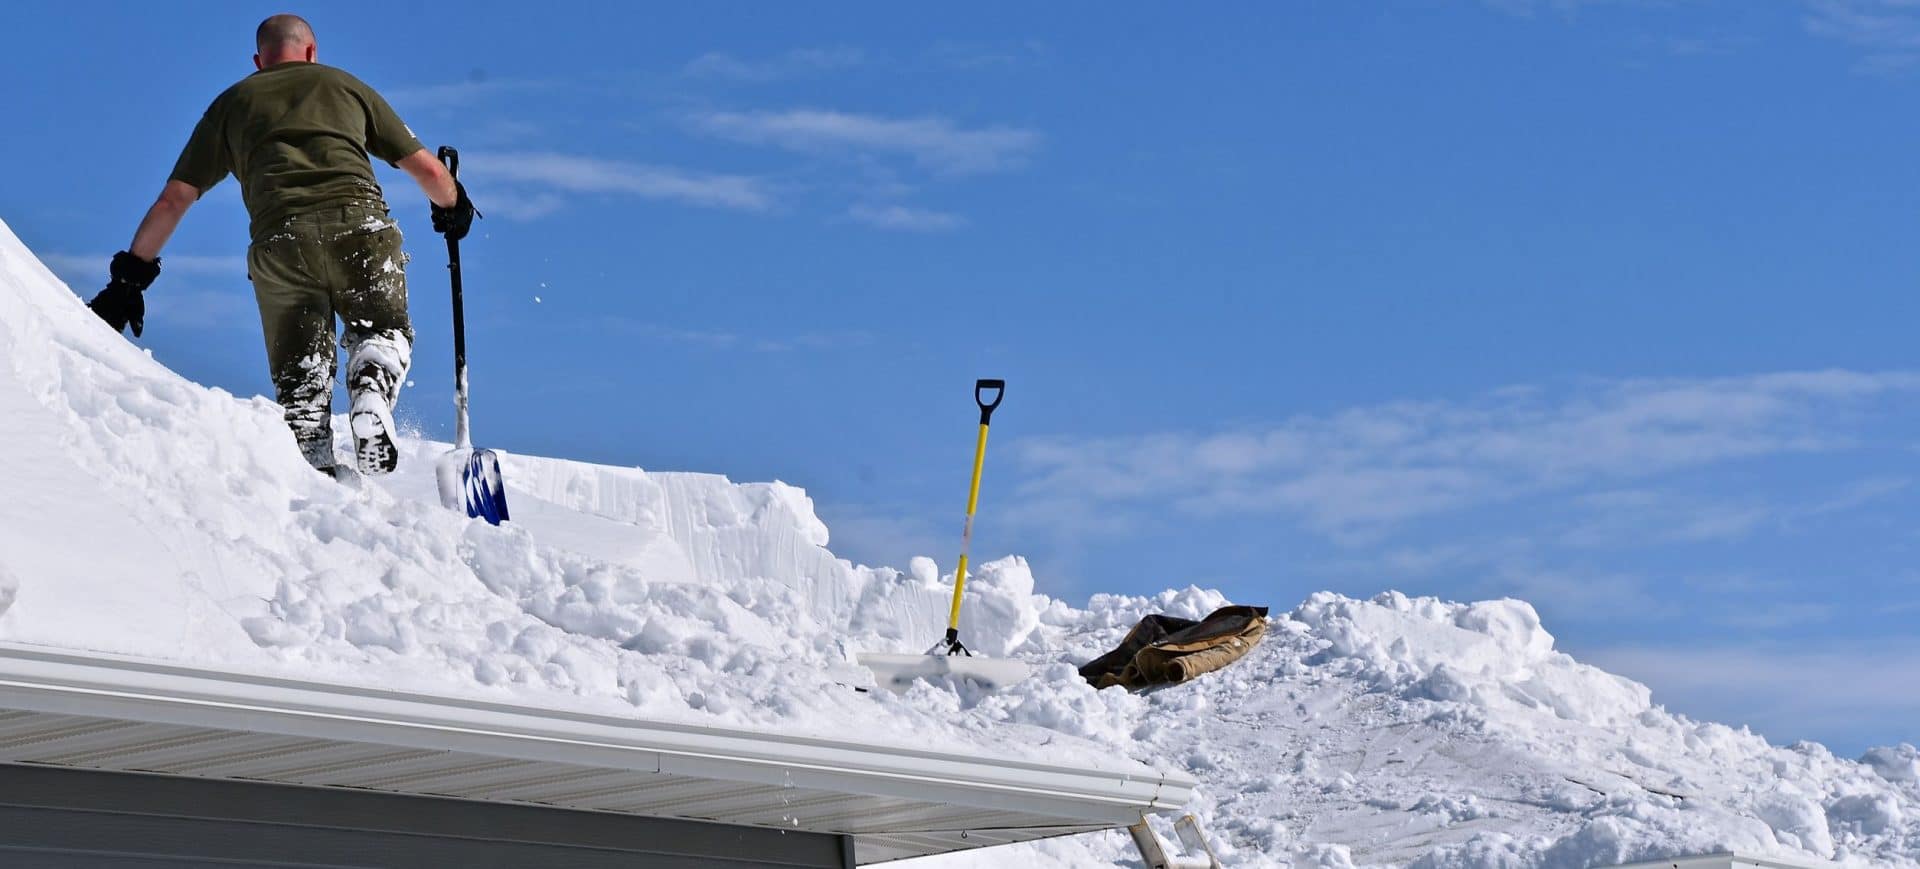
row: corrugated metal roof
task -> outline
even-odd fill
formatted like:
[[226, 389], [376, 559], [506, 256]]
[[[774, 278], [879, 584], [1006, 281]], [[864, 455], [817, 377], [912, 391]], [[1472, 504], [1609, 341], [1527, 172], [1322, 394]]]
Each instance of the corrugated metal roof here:
[[1134, 766], [1103, 770], [713, 727], [686, 725], [212, 671], [123, 657], [0, 643], [0, 762], [364, 789], [852, 835], [860, 864], [1125, 826], [1147, 813], [1179, 809], [1192, 797], [1193, 779]]

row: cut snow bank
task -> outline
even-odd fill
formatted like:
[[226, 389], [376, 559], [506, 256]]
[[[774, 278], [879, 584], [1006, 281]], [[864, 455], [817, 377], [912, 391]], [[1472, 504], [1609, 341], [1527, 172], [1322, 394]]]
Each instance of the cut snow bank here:
[[[1386, 594], [1365, 602], [1322, 593], [1274, 620], [1266, 640], [1238, 664], [1186, 685], [1139, 696], [1085, 686], [1072, 667], [1110, 649], [1140, 617], [1157, 611], [1196, 619], [1228, 602], [1217, 592], [1191, 588], [1145, 597], [1097, 595], [1082, 609], [1037, 595], [1029, 567], [1017, 557], [986, 563], [971, 583], [964, 632], [980, 651], [1035, 663], [1036, 677], [990, 697], [953, 685], [921, 685], [905, 695], [848, 691], [870, 677], [851, 663], [854, 651], [920, 651], [941, 634], [950, 587], [932, 561], [916, 558], [905, 572], [835, 559], [806, 494], [794, 487], [508, 456], [515, 522], [498, 529], [439, 509], [430, 466], [443, 445], [408, 441], [401, 474], [353, 491], [307, 470], [270, 403], [188, 383], [103, 326], [0, 224], [0, 440], [14, 461], [0, 511], [0, 639], [132, 654], [218, 667], [626, 714], [887, 741], [1135, 769], [1141, 763], [1182, 767], [1204, 783], [1195, 807], [1230, 866], [1586, 867], [1689, 852], [1735, 849], [1864, 865], [1920, 866], [1920, 753], [1909, 745], [1875, 750], [1856, 763], [1812, 744], [1776, 748], [1750, 732], [1678, 717], [1652, 704], [1646, 688], [1567, 658], [1525, 602], [1451, 603]], [[1125, 836], [1102, 834], [929, 859], [916, 866], [1137, 867]]]

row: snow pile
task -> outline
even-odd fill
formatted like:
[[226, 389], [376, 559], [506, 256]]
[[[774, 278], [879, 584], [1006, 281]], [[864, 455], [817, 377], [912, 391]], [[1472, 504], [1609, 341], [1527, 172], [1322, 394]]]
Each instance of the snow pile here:
[[[1321, 592], [1273, 622], [1267, 639], [1241, 663], [1196, 682], [1109, 707], [1126, 718], [1103, 727], [1135, 736], [1134, 754], [1177, 761], [1205, 784], [1198, 808], [1227, 864], [1253, 866], [1582, 867], [1726, 850], [1865, 866], [1920, 866], [1920, 752], [1910, 745], [1875, 749], [1859, 761], [1837, 758], [1817, 744], [1776, 747], [1746, 730], [1688, 720], [1652, 704], [1647, 688], [1557, 653], [1531, 605], [1513, 600], [1460, 604], [1387, 593], [1365, 602]], [[1217, 594], [1192, 588], [1148, 598], [1096, 597], [1085, 612], [1054, 604], [1031, 648], [1083, 660], [1111, 646], [1136, 617], [1153, 612], [1200, 613], [1222, 602]], [[1131, 852], [1124, 838], [1110, 835], [1032, 845], [1040, 866], [1127, 866]], [[949, 856], [942, 865], [988, 867], [988, 854]]]
[[[1139, 763], [1187, 769], [1204, 783], [1194, 808], [1230, 866], [1582, 867], [1724, 848], [1867, 865], [1920, 866], [1920, 752], [1909, 746], [1876, 749], [1856, 763], [1809, 744], [1775, 748], [1749, 732], [1675, 716], [1652, 704], [1648, 689], [1561, 655], [1531, 607], [1517, 600], [1459, 604], [1387, 594], [1365, 602], [1322, 593], [1274, 620], [1266, 640], [1239, 664], [1190, 684], [1141, 696], [1086, 686], [1072, 668], [1113, 646], [1140, 617], [1158, 611], [1197, 619], [1228, 601], [1195, 587], [1147, 597], [1097, 595], [1082, 609], [1038, 595], [1029, 565], [1015, 557], [987, 563], [972, 581], [964, 634], [981, 652], [1019, 656], [1037, 665], [1036, 677], [998, 695], [925, 684], [902, 696], [846, 690], [871, 678], [851, 662], [856, 650], [919, 651], [940, 635], [951, 589], [933, 561], [916, 558], [904, 572], [837, 560], [804, 492], [794, 487], [508, 456], [515, 523], [499, 529], [439, 509], [430, 461], [445, 445], [410, 440], [400, 474], [356, 491], [307, 470], [271, 404], [189, 384], [106, 330], [0, 225], [0, 438], [16, 461], [0, 511], [0, 638], [338, 681], [377, 679], [388, 685], [666, 719], [836, 736], [855, 724], [871, 739], [1135, 769]], [[1124, 835], [1108, 833], [924, 860], [927, 866], [1134, 867], [1139, 863]]]

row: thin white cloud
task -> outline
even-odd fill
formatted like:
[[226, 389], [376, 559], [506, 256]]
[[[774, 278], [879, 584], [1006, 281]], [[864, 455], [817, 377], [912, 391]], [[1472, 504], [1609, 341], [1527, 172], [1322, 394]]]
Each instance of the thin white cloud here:
[[[699, 207], [761, 212], [774, 208], [775, 196], [767, 183], [756, 177], [698, 172], [671, 167], [601, 159], [553, 152], [494, 152], [468, 156], [463, 167], [476, 182], [475, 187], [491, 184], [524, 185], [553, 196], [560, 193], [630, 195], [648, 199], [678, 202]], [[549, 214], [555, 206], [553, 200], [534, 198], [531, 210]]]
[[993, 68], [1011, 68], [1046, 58], [1050, 53], [1048, 46], [1040, 41], [1031, 39], [993, 42], [966, 42], [944, 41], [934, 44], [926, 53], [926, 57], [936, 63], [952, 68], [964, 70], [977, 70]]
[[795, 49], [767, 58], [749, 60], [724, 52], [708, 52], [689, 62], [683, 69], [683, 73], [691, 77], [729, 80], [744, 82], [770, 82], [798, 76], [858, 67], [867, 61], [864, 52], [857, 48], [841, 46], [837, 47]]
[[1571, 15], [1583, 9], [1592, 7], [1637, 5], [1641, 6], [1660, 5], [1668, 0], [1482, 0], [1482, 5], [1506, 13], [1523, 17], [1531, 17], [1540, 12], [1545, 11], [1566, 15]]
[[1767, 523], [1782, 519], [1782, 511], [1763, 503], [1748, 501], [1724, 501], [1653, 490], [1608, 490], [1575, 497], [1572, 502], [1586, 514], [1558, 538], [1560, 543], [1584, 547], [1616, 547], [1622, 545], [1677, 542], [1686, 543], [1733, 540], [1747, 536]]
[[597, 321], [601, 327], [623, 334], [663, 343], [681, 345], [718, 352], [783, 353], [806, 351], [825, 351], [868, 346], [876, 340], [871, 333], [858, 330], [827, 332], [806, 332], [783, 336], [754, 336], [731, 331], [677, 327], [627, 318], [614, 317]]
[[1655, 701], [1697, 718], [1748, 725], [1777, 743], [1816, 735], [1870, 738], [1863, 728], [1888, 722], [1920, 720], [1920, 645], [1904, 639], [1871, 643], [1828, 642], [1817, 648], [1784, 648], [1760, 645], [1672, 646], [1627, 646], [1581, 651], [1580, 659], [1650, 686]]
[[1850, 511], [1898, 495], [1911, 487], [1912, 481], [1906, 477], [1888, 476], [1877, 476], [1856, 481], [1831, 498], [1809, 506], [1804, 512], [1810, 517]]
[[953, 174], [974, 174], [1008, 170], [1020, 166], [1039, 146], [1043, 138], [1036, 131], [1004, 126], [965, 128], [944, 117], [895, 118], [825, 110], [799, 109], [783, 111], [709, 112], [692, 118], [695, 129], [721, 138], [809, 153], [855, 152], [904, 154], [929, 171]]
[[1576, 497], [1572, 503], [1587, 514], [1557, 538], [1559, 543], [1587, 547], [1614, 547], [1653, 543], [1696, 543], [1739, 540], [1764, 528], [1790, 530], [1811, 520], [1852, 511], [1899, 495], [1910, 487], [1911, 481], [1905, 477], [1873, 476], [1848, 483], [1822, 499], [1799, 503], [1761, 501], [1750, 498], [1723, 499], [1656, 490], [1609, 490]]
[[1620, 613], [1633, 613], [1636, 620], [1643, 623], [1669, 618], [1686, 612], [1671, 596], [1658, 593], [1643, 577], [1630, 573], [1600, 571], [1586, 568], [1554, 568], [1538, 566], [1504, 565], [1494, 567], [1493, 573], [1480, 582], [1481, 593], [1515, 597], [1531, 602], [1557, 621], [1573, 622], [1598, 618], [1616, 619]]
[[[162, 252], [162, 276], [147, 299], [146, 316], [149, 328], [199, 329], [258, 328], [259, 320], [252, 294], [247, 290], [245, 258], [236, 256], [168, 255]], [[38, 258], [84, 300], [106, 285], [112, 254], [42, 253]], [[208, 286], [226, 286], [222, 289], [204, 289]]]
[[[1802, 25], [1809, 35], [1849, 43], [1865, 52], [1853, 67], [1857, 73], [1884, 74], [1902, 72], [1920, 63], [1920, 4], [1910, 0], [1801, 0], [1796, 4], [1777, 4], [1787, 14], [1803, 10]], [[1759, 36], [1719, 31], [1693, 35], [1648, 35], [1638, 39], [1640, 49], [1676, 57], [1696, 57], [1729, 54], [1757, 43]], [[1683, 5], [1666, 0], [1480, 0], [1484, 7], [1529, 19], [1544, 11], [1554, 13], [1569, 20], [1587, 8], [1606, 6], [1657, 8]]]
[[[163, 275], [232, 276], [245, 276], [247, 266], [243, 256], [183, 255], [168, 254], [163, 251], [161, 258]], [[45, 253], [39, 255], [40, 260], [55, 273], [80, 279], [96, 277], [104, 284], [113, 253], [81, 254]]]
[[1878, 48], [1913, 49], [1920, 47], [1920, 5], [1906, 0], [1808, 0], [1807, 28], [1812, 34], [1838, 39], [1859, 45]]
[[935, 557], [942, 562], [956, 544], [957, 531], [935, 527], [923, 518], [912, 515], [910, 510], [886, 510], [863, 505], [822, 503], [818, 505], [818, 512], [832, 530], [831, 548], [838, 555], [859, 564], [876, 565], [906, 565], [916, 556]]
[[147, 319], [149, 323], [167, 327], [199, 329], [232, 329], [257, 330], [260, 323], [257, 304], [252, 294], [243, 287], [236, 287], [226, 292], [185, 289], [158, 290], [147, 301]]
[[[1406, 402], [1354, 409], [1329, 416], [1301, 416], [1262, 428], [1216, 433], [1166, 433], [1114, 438], [1037, 438], [1018, 445], [1013, 454], [1028, 476], [1019, 491], [1022, 514], [1040, 522], [1051, 516], [1109, 516], [1167, 505], [1196, 516], [1279, 514], [1336, 539], [1429, 515], [1541, 493], [1651, 478], [1662, 473], [1769, 455], [1839, 450], [1856, 442], [1859, 420], [1882, 403], [1920, 390], [1920, 373], [1819, 371], [1701, 380], [1642, 380], [1590, 383], [1556, 396], [1540, 390], [1504, 390], [1470, 402]], [[1701, 538], [1734, 535], [1756, 518], [1735, 512], [1687, 531]]]
[[1840, 610], [1836, 604], [1823, 602], [1759, 602], [1749, 606], [1716, 612], [1710, 617], [1715, 623], [1736, 628], [1755, 630], [1773, 630], [1829, 621]]
[[401, 86], [381, 90], [382, 95], [399, 110], [439, 110], [470, 107], [507, 94], [535, 92], [551, 87], [554, 83], [539, 80], [505, 79], [482, 79], [456, 82]]
[[899, 205], [872, 205], [858, 204], [849, 209], [848, 216], [854, 220], [883, 229], [919, 232], [932, 232], [947, 231], [959, 228], [966, 224], [965, 218], [959, 215], [945, 212], [912, 208]]
[[566, 198], [553, 192], [526, 192], [511, 190], [496, 190], [488, 193], [484, 198], [483, 214], [521, 221], [535, 220], [555, 213], [565, 208]]
[[1808, 15], [1804, 21], [1808, 32], [1816, 36], [1842, 41], [1863, 49], [1867, 53], [1855, 66], [1855, 71], [1872, 74], [1884, 74], [1904, 71], [1920, 61], [1920, 5], [1908, 0], [1807, 0]]

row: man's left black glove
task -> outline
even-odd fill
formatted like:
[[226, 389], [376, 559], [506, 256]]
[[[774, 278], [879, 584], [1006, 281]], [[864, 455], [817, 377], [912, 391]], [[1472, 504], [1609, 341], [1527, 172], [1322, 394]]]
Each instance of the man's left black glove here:
[[456, 180], [457, 200], [453, 206], [444, 208], [430, 202], [431, 208], [432, 225], [435, 231], [441, 233], [448, 241], [459, 241], [469, 233], [473, 219], [479, 216], [468, 196], [463, 184]]
[[121, 251], [112, 258], [110, 269], [111, 280], [106, 287], [87, 304], [91, 309], [118, 332], [130, 327], [135, 338], [142, 336], [144, 320], [143, 292], [157, 277], [160, 271], [160, 259], [147, 261], [127, 251]]

